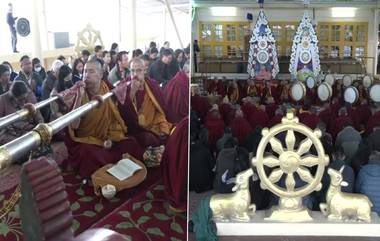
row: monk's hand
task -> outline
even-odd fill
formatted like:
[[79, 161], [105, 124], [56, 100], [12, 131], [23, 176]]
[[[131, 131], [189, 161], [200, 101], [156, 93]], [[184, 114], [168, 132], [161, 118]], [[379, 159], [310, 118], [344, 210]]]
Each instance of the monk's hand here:
[[98, 109], [104, 102], [104, 101], [101, 95], [97, 95], [93, 97], [92, 100], [96, 100], [99, 102]]
[[113, 144], [111, 140], [110, 141], [109, 139], [105, 141], [103, 145], [105, 149], [111, 149]]
[[23, 108], [27, 110], [29, 114], [30, 117], [34, 117], [36, 115], [37, 111], [35, 107], [32, 103], [27, 103], [25, 104], [24, 104]]

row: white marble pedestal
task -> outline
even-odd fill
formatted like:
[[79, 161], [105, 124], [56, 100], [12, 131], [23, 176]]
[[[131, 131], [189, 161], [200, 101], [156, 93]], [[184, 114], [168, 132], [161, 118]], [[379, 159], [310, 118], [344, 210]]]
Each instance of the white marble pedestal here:
[[329, 220], [319, 212], [312, 212], [313, 221], [307, 222], [289, 223], [264, 220], [267, 215], [267, 211], [257, 211], [255, 215], [251, 218], [250, 222], [217, 222], [217, 235], [220, 236], [297, 236], [334, 236], [357, 237], [378, 237], [380, 241], [380, 218], [376, 213], [372, 213], [372, 219], [371, 223], [348, 221], [337, 221]]

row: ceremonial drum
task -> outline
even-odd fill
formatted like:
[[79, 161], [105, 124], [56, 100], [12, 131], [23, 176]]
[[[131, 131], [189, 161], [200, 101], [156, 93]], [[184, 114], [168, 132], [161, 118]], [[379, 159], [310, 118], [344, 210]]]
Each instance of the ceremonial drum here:
[[314, 77], [310, 76], [308, 78], [307, 76], [306, 83], [307, 87], [310, 89], [314, 88], [316, 85], [316, 81]]
[[345, 102], [352, 104], [356, 103], [359, 97], [359, 93], [356, 87], [352, 86], [348, 87], [347, 87], [344, 92], [344, 98]]
[[374, 102], [380, 102], [380, 84], [377, 84], [373, 85], [370, 89], [369, 93], [371, 98]]
[[348, 87], [351, 86], [353, 81], [351, 76], [349, 75], [344, 75], [343, 78], [343, 83], [344, 87]]
[[322, 101], [326, 101], [330, 99], [333, 93], [332, 88], [328, 83], [324, 82], [319, 86], [317, 91], [319, 99]]
[[335, 82], [335, 79], [333, 75], [331, 74], [327, 74], [325, 77], [325, 82], [329, 84], [331, 86], [333, 86]]
[[369, 75], [365, 75], [367, 76], [364, 76], [362, 83], [365, 88], [369, 88], [372, 84], [373, 80], [372, 79]]
[[304, 97], [306, 94], [306, 88], [304, 84], [300, 82], [296, 82], [298, 83], [293, 84], [291, 88], [291, 96], [295, 101], [299, 101], [304, 98]]

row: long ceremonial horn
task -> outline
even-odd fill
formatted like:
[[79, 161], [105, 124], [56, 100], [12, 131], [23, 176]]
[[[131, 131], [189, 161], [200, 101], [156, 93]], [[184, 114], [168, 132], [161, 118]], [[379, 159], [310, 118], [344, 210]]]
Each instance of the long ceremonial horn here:
[[[93, 100], [88, 103], [72, 111], [49, 123], [41, 123], [36, 126], [33, 130], [14, 140], [0, 147], [0, 170], [4, 169], [14, 161], [20, 158], [26, 154], [26, 153], [42, 144], [49, 144], [52, 138], [52, 136], [67, 126], [72, 122], [78, 118], [83, 116], [90, 111], [99, 106], [99, 100]], [[110, 97], [115, 93], [109, 92], [100, 97], [104, 100], [103, 101]], [[114, 84], [114, 86], [118, 85], [119, 81]]]
[[[24, 108], [20, 110], [1, 118], [0, 119], [0, 130], [12, 124], [17, 121], [21, 120], [25, 118], [29, 115], [31, 114], [28, 109]], [[59, 98], [56, 96], [52, 97], [50, 97], [50, 98], [34, 104], [34, 108], [37, 110], [51, 103], [52, 102], [57, 100]]]

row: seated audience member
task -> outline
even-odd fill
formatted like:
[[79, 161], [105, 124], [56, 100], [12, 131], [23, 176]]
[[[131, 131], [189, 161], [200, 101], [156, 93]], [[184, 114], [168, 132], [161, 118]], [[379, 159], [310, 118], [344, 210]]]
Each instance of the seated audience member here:
[[378, 125], [373, 128], [373, 132], [369, 135], [368, 139], [369, 145], [371, 149], [371, 150], [378, 151], [380, 152], [380, 125]]
[[103, 47], [100, 45], [96, 45], [98, 46], [95, 46], [94, 50], [96, 58], [101, 59], [103, 59]]
[[[52, 90], [51, 95], [52, 96], [54, 96], [66, 90], [71, 88], [73, 86], [72, 77], [72, 72], [71, 68], [66, 65], [64, 65], [59, 69], [57, 86]], [[59, 101], [55, 101], [50, 103], [51, 115], [50, 114], [51, 121], [56, 119], [67, 113], [67, 108], [63, 105], [59, 103], [57, 102]]]
[[[116, 105], [110, 97], [97, 108], [92, 110], [68, 127], [68, 135], [66, 135], [65, 142], [69, 156], [64, 162], [78, 171], [81, 176], [86, 179], [90, 178], [93, 173], [104, 165], [111, 163], [115, 163], [120, 160], [123, 154], [128, 153], [138, 159], [142, 160], [142, 149], [134, 139], [128, 136], [127, 127], [118, 110]], [[85, 83], [85, 88], [74, 86], [78, 91], [77, 97], [71, 99], [75, 99], [75, 103], [69, 105], [75, 108], [87, 103], [93, 99], [99, 99], [99, 96], [106, 94], [109, 90], [106, 82], [102, 81], [103, 72], [101, 64], [95, 60], [88, 60], [85, 66], [83, 79]]]
[[346, 123], [344, 126], [344, 127], [338, 134], [336, 138], [335, 145], [338, 146], [342, 146], [343, 143], [351, 142], [355, 142], [359, 144], [361, 142], [362, 138], [359, 132], [353, 127], [351, 123]]
[[9, 90], [11, 82], [10, 81], [10, 71], [8, 67], [6, 65], [2, 64], [0, 66], [0, 95], [5, 93]]
[[248, 136], [252, 131], [252, 129], [250, 125], [246, 119], [245, 120], [244, 115], [240, 108], [235, 113], [235, 118], [231, 121], [230, 126], [232, 130], [233, 136], [237, 138], [239, 145], [243, 145], [244, 142]]
[[57, 60], [59, 60], [63, 62], [65, 64], [63, 65], [68, 65], [68, 62], [65, 56], [61, 55], [57, 57]]
[[178, 70], [178, 67], [173, 70], [173, 66], [171, 64], [173, 60], [173, 56], [172, 52], [168, 49], [165, 49], [160, 56], [160, 58], [151, 64], [149, 71], [149, 77], [157, 81], [161, 86], [165, 86], [175, 75]]
[[43, 81], [37, 73], [33, 72], [32, 63], [29, 57], [30, 56], [25, 55], [20, 58], [21, 69], [18, 75], [15, 79], [15, 81], [24, 81], [35, 95], [39, 102], [42, 98], [43, 100], [42, 91], [42, 87]]
[[84, 63], [81, 58], [76, 58], [73, 65], [72, 76], [72, 82], [75, 83], [82, 80], [83, 73]]
[[215, 160], [211, 152], [208, 147], [208, 133], [207, 129], [202, 129], [199, 133], [199, 137], [197, 138], [191, 134], [192, 138], [190, 146], [190, 153], [189, 166], [191, 175], [189, 177], [189, 191], [194, 191], [198, 193], [206, 191], [212, 189], [214, 175], [213, 171], [212, 171], [215, 165]]
[[332, 137], [336, 137], [339, 132], [343, 129], [345, 125], [349, 123], [353, 123], [351, 119], [350, 119], [348, 115], [347, 110], [345, 107], [341, 107], [343, 108], [339, 109], [338, 116], [336, 119], [332, 119], [331, 122], [332, 122], [330, 126], [331, 130], [330, 133], [334, 136]]
[[143, 51], [140, 49], [137, 49], [133, 50], [132, 54], [132, 58], [139, 58], [143, 55]]
[[187, 115], [183, 120], [180, 121], [174, 130], [169, 136], [163, 156], [162, 169], [163, 183], [165, 187], [165, 195], [167, 200], [169, 200], [170, 208], [176, 212], [186, 212], [187, 208], [187, 202], [188, 160], [188, 133], [189, 135], [188, 128], [189, 120]]
[[319, 122], [320, 124], [321, 120], [316, 113], [315, 109], [314, 109], [310, 106], [310, 102], [306, 102], [300, 111], [298, 115], [299, 121], [304, 124], [310, 128], [314, 130], [318, 124]]
[[38, 74], [40, 77], [40, 79], [44, 81], [46, 78], [46, 73], [45, 69], [42, 65], [40, 59], [36, 58], [33, 58], [32, 63], [32, 67], [34, 72]]
[[103, 68], [104, 72], [104, 76], [107, 76], [108, 79], [109, 72], [111, 71], [110, 65], [111, 63], [111, 57], [110, 52], [106, 51], [103, 51], [102, 59], [104, 63]]
[[112, 70], [115, 66], [117, 62], [117, 52], [111, 50], [109, 53], [110, 53], [111, 60], [109, 66], [110, 70]]
[[369, 119], [366, 125], [366, 133], [368, 136], [371, 132], [372, 133], [374, 127], [378, 125], [380, 125], [380, 106], [376, 106], [376, 107], [373, 112], [373, 114]]
[[23, 108], [27, 108], [32, 113], [30, 117], [24, 120], [20, 120], [14, 123], [7, 127], [0, 130], [0, 145], [5, 144], [19, 137], [27, 132], [32, 130], [38, 123], [42, 123], [43, 119], [39, 111], [33, 111], [34, 107], [32, 105], [37, 101], [35, 96], [28, 87], [25, 82], [21, 81], [13, 81], [8, 92], [0, 95], [0, 117], [4, 117], [17, 111]]
[[181, 49], [176, 49], [174, 53], [174, 57], [176, 61], [176, 63], [178, 64], [178, 68], [180, 71], [183, 67], [186, 61], [184, 51]]
[[183, 70], [179, 71], [175, 77], [166, 85], [164, 91], [163, 90], [166, 105], [167, 107], [167, 118], [169, 122], [174, 123], [179, 123], [184, 117], [188, 116], [189, 110], [189, 99], [183, 97], [188, 96], [189, 90], [189, 61], [184, 66]]
[[[234, 139], [232, 132], [232, 129], [229, 127], [225, 127], [223, 135], [220, 139], [217, 140], [216, 145], [216, 150], [218, 154], [224, 147], [226, 142], [231, 139]], [[236, 142], [237, 142], [236, 138], [235, 141]]]
[[117, 54], [117, 63], [114, 67], [110, 72], [108, 77], [108, 81], [112, 84], [114, 84], [118, 81], [120, 81], [126, 79], [129, 75], [130, 74], [129, 65], [128, 52], [124, 51], [122, 51]]
[[370, 155], [368, 164], [364, 165], [358, 173], [355, 185], [355, 191], [362, 194], [366, 195], [370, 199], [373, 204], [372, 210], [380, 214], [380, 184], [379, 186], [380, 180], [380, 152], [374, 151]]
[[85, 49], [86, 50], [82, 50], [81, 53], [81, 60], [83, 61], [84, 65], [88, 60], [90, 56], [91, 55], [89, 51]]
[[205, 128], [208, 130], [209, 136], [208, 138], [210, 147], [214, 150], [215, 150], [217, 140], [221, 138], [223, 135], [225, 125], [222, 119], [217, 105], [214, 105], [208, 113], [205, 122]]
[[119, 52], [119, 48], [117, 43], [112, 43], [110, 51], [113, 51], [117, 53]]
[[7, 66], [10, 72], [10, 82], [11, 82], [16, 78], [18, 74], [17, 73], [13, 71], [13, 67], [12, 66], [9, 62], [5, 61], [3, 61], [2, 64]]
[[152, 63], [156, 61], [158, 57], [158, 49], [155, 47], [150, 47], [150, 48], [147, 53], [149, 56], [151, 64]]
[[130, 134], [136, 138], [143, 147], [154, 146], [158, 146], [164, 143], [172, 128], [172, 124], [167, 121], [165, 112], [166, 108], [164, 99], [162, 95], [161, 90], [155, 81], [146, 77], [147, 70], [142, 59], [136, 58], [131, 60], [131, 74], [129, 82], [124, 81], [117, 87], [115, 91], [119, 101], [121, 113], [127, 124], [129, 126]]

